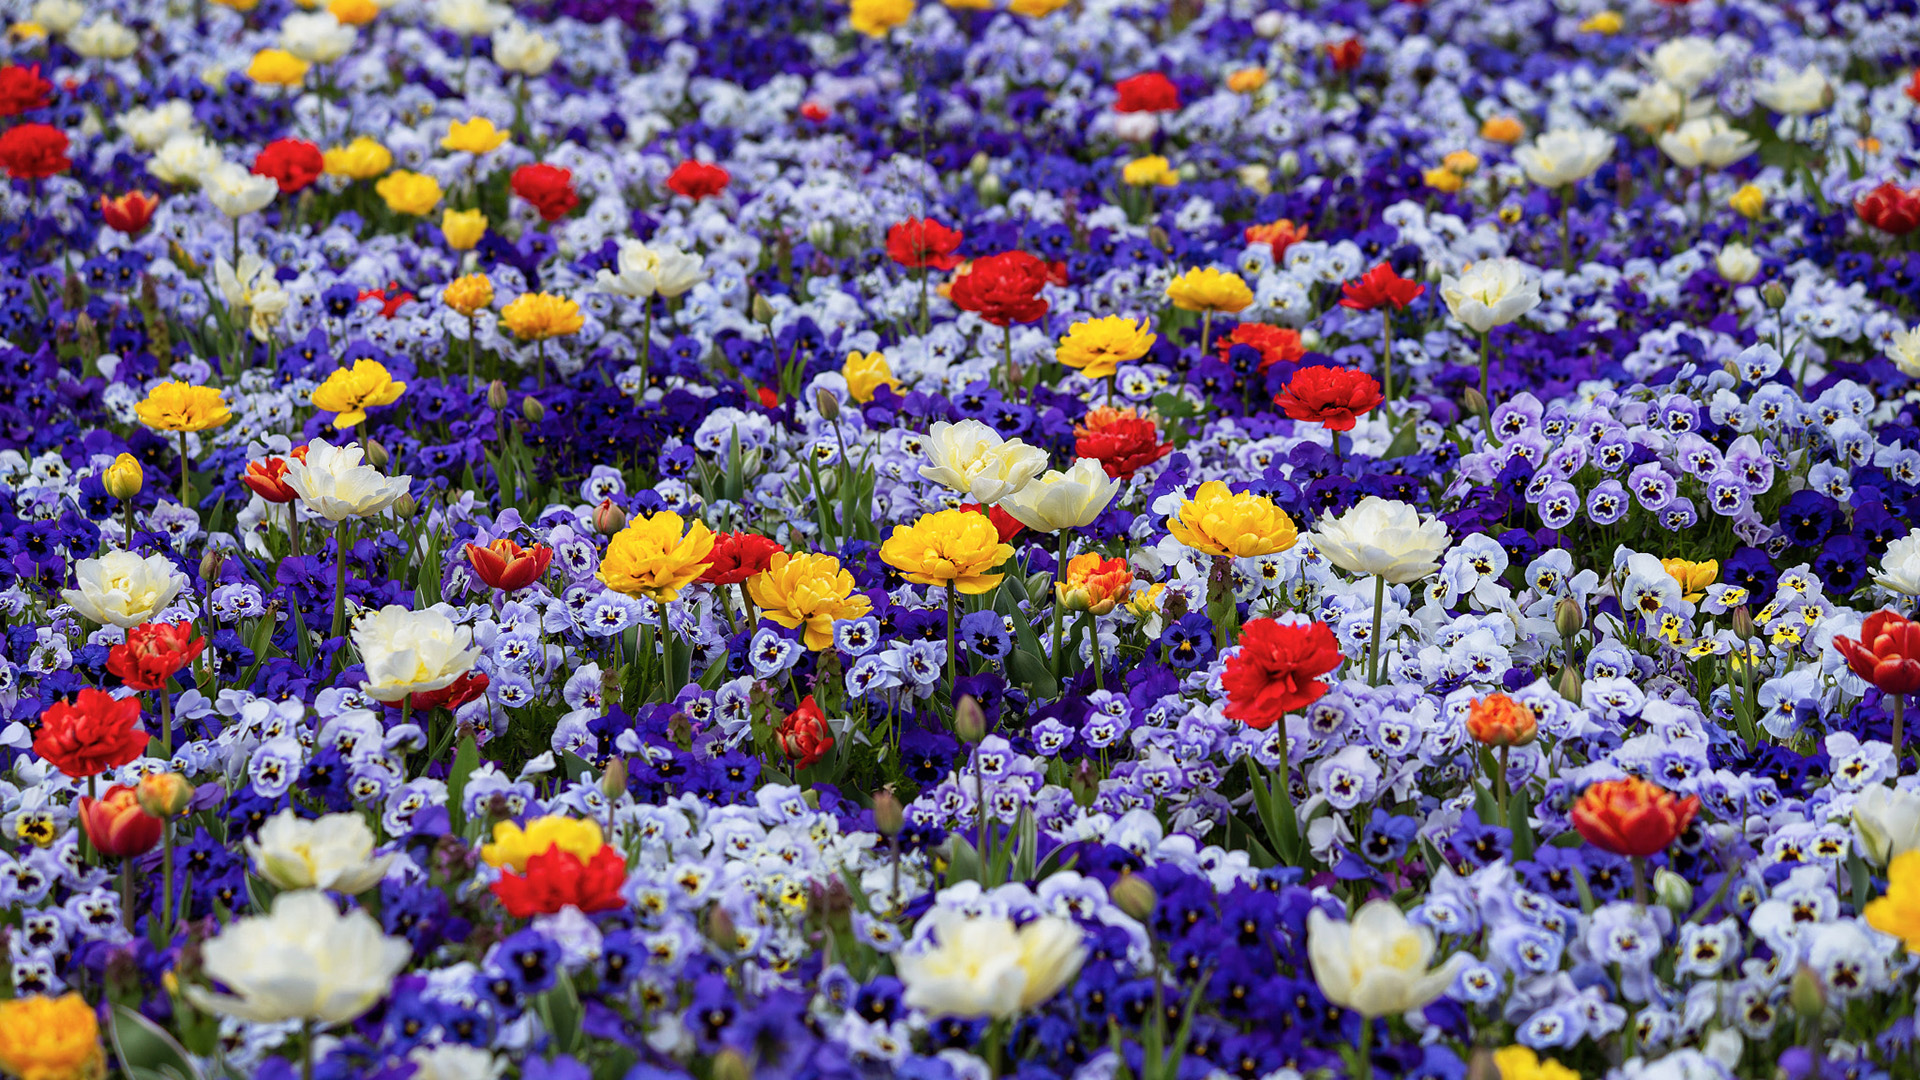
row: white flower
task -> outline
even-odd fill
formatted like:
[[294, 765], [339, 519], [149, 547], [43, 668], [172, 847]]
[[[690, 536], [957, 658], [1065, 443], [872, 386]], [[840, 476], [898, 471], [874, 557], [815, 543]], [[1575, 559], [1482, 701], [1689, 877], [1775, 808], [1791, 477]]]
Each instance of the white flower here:
[[559, 45], [517, 20], [516, 20], [492, 37], [492, 53], [495, 63], [503, 69], [527, 76], [538, 76], [544, 74], [559, 56]]
[[950, 908], [936, 908], [916, 932], [916, 940], [931, 932], [933, 939], [896, 956], [896, 970], [905, 987], [904, 1003], [931, 1016], [1007, 1018], [1049, 1000], [1077, 974], [1088, 953], [1080, 929], [1070, 921], [1056, 916], [1042, 916], [1017, 929], [1009, 918], [990, 916], [972, 917]]
[[1662, 44], [1643, 60], [1657, 77], [1689, 95], [1718, 71], [1723, 58], [1711, 40], [1697, 36], [1685, 36]]
[[388, 477], [371, 467], [361, 464], [365, 452], [357, 442], [336, 447], [319, 438], [309, 441], [305, 462], [289, 458], [285, 481], [301, 498], [306, 508], [336, 524], [350, 517], [366, 517], [386, 511], [410, 487], [411, 476]]
[[140, 150], [153, 151], [163, 146], [176, 136], [193, 134], [195, 127], [195, 120], [190, 103], [182, 99], [170, 99], [150, 108], [131, 108], [120, 114], [117, 123], [121, 130], [128, 135]]
[[280, 39], [282, 48], [300, 59], [313, 63], [327, 63], [343, 57], [353, 46], [357, 33], [354, 26], [343, 24], [330, 12], [323, 10], [309, 13], [297, 12], [288, 14], [282, 21]]
[[1525, 170], [1530, 180], [1543, 187], [1560, 187], [1575, 184], [1594, 174], [1611, 155], [1614, 148], [1613, 137], [1604, 132], [1589, 128], [1562, 128], [1546, 132], [1515, 152], [1515, 159]]
[[1368, 496], [1336, 518], [1322, 518], [1311, 537], [1314, 545], [1334, 565], [1349, 572], [1383, 578], [1390, 583], [1401, 584], [1416, 581], [1433, 573], [1452, 542], [1447, 525], [1436, 518], [1423, 519], [1415, 508], [1407, 503]]
[[220, 151], [203, 136], [188, 131], [170, 137], [148, 163], [148, 171], [162, 181], [172, 184], [197, 184], [205, 174], [223, 163]]
[[978, 420], [966, 419], [957, 424], [941, 421], [933, 424], [925, 443], [929, 464], [918, 470], [922, 477], [965, 495], [984, 506], [993, 504], [1028, 485], [1047, 465], [1047, 453], [1018, 439], [1004, 440], [995, 430]]
[[1894, 362], [1901, 372], [1912, 378], [1920, 378], [1920, 326], [1894, 332], [1886, 356]]
[[415, 1066], [410, 1080], [495, 1080], [505, 1074], [507, 1062], [484, 1049], [459, 1043], [440, 1043], [430, 1046], [418, 1046], [408, 1053], [407, 1060]]
[[201, 180], [203, 190], [215, 207], [228, 217], [236, 219], [247, 214], [254, 213], [269, 205], [280, 192], [277, 182], [268, 177], [255, 174], [245, 167], [236, 163], [224, 161], [203, 174]]
[[1854, 801], [1852, 813], [1852, 830], [1863, 854], [1876, 865], [1885, 866], [1896, 856], [1920, 848], [1920, 792], [1874, 784], [1861, 791]]
[[1120, 490], [1120, 484], [1108, 476], [1099, 461], [1093, 458], [1080, 458], [1065, 472], [1050, 470], [999, 502], [1000, 507], [1024, 525], [1039, 532], [1055, 532], [1069, 528], [1083, 528], [1091, 524], [1111, 503]]
[[264, 343], [270, 340], [273, 329], [290, 303], [290, 297], [271, 279], [262, 288], [252, 293], [249, 305], [249, 331], [256, 340]]
[[1436, 947], [1432, 930], [1410, 923], [1395, 903], [1378, 898], [1363, 905], [1350, 923], [1333, 921], [1321, 908], [1313, 907], [1308, 916], [1308, 948], [1314, 977], [1327, 1000], [1372, 1019], [1420, 1009], [1441, 995], [1470, 957], [1458, 953], [1438, 969], [1428, 970]]
[[1754, 278], [1761, 267], [1761, 260], [1748, 246], [1736, 242], [1726, 244], [1716, 256], [1715, 264], [1717, 270], [1726, 281], [1735, 285], [1745, 284]]
[[1769, 80], [1756, 82], [1752, 88], [1753, 98], [1776, 112], [1789, 116], [1799, 116], [1821, 111], [1833, 102], [1833, 93], [1827, 78], [1816, 66], [1810, 64], [1799, 72], [1786, 74]]
[[597, 282], [599, 291], [644, 300], [658, 294], [669, 298], [681, 295], [708, 277], [702, 255], [682, 252], [665, 244], [653, 247], [632, 239], [621, 239], [619, 243], [617, 274], [608, 270], [598, 271]]
[[288, 808], [266, 821], [254, 838], [243, 841], [258, 874], [282, 889], [319, 889], [357, 895], [379, 883], [394, 855], [372, 856], [376, 838], [360, 813], [331, 813], [309, 821]]
[[198, 1008], [263, 1024], [307, 1019], [336, 1024], [357, 1018], [384, 997], [412, 952], [406, 940], [385, 936], [376, 920], [364, 910], [356, 909], [342, 917], [332, 900], [317, 891], [303, 890], [283, 893], [274, 900], [270, 915], [239, 918], [202, 946], [203, 969], [208, 978], [226, 985], [232, 993], [217, 993], [195, 983], [185, 986], [187, 996]]
[[415, 612], [399, 605], [388, 605], [373, 615], [356, 620], [351, 631], [352, 642], [366, 670], [366, 681], [361, 684], [368, 695], [380, 701], [399, 701], [415, 693], [427, 693], [445, 688], [471, 669], [481, 653], [472, 646], [472, 629], [457, 625], [438, 607]]
[[28, 17], [29, 21], [41, 26], [51, 34], [64, 34], [72, 29], [85, 14], [85, 6], [78, 0], [36, 0]]
[[1702, 167], [1720, 170], [1748, 156], [1758, 149], [1758, 143], [1730, 126], [1724, 117], [1715, 115], [1688, 120], [1672, 131], [1663, 133], [1657, 137], [1658, 146], [1678, 165], [1684, 168]]
[[1624, 102], [1618, 111], [1622, 123], [1648, 130], [1663, 128], [1682, 117], [1686, 110], [1688, 103], [1685, 95], [1669, 83], [1657, 81], [1640, 89], [1634, 97]]
[[130, 551], [114, 550], [98, 558], [81, 559], [75, 566], [76, 588], [61, 591], [62, 599], [94, 623], [128, 628], [146, 623], [169, 604], [188, 582], [165, 556], [156, 554], [143, 557]]
[[1477, 333], [1485, 333], [1495, 327], [1510, 323], [1540, 304], [1540, 282], [1532, 267], [1517, 259], [1502, 257], [1475, 262], [1457, 278], [1451, 275], [1444, 276], [1441, 283], [1442, 296], [1454, 317]]
[[462, 36], [486, 36], [501, 28], [512, 18], [512, 8], [486, 0], [436, 0], [431, 9], [433, 17], [440, 25]]
[[138, 37], [134, 32], [110, 16], [106, 16], [69, 34], [68, 43], [76, 52], [85, 57], [100, 59], [122, 59], [133, 54], [138, 44]]

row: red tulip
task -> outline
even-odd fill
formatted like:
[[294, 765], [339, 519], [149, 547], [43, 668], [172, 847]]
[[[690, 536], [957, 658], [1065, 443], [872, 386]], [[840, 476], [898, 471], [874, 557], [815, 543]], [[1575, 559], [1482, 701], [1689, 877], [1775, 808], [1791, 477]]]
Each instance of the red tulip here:
[[777, 734], [777, 740], [782, 752], [794, 765], [796, 771], [804, 769], [816, 763], [832, 749], [834, 740], [825, 718], [812, 695], [808, 695], [782, 722]]
[[1157, 426], [1151, 418], [1138, 415], [1134, 410], [1100, 407], [1089, 411], [1082, 425], [1075, 427], [1077, 456], [1097, 459], [1110, 478], [1127, 479], [1140, 469], [1167, 456], [1175, 449], [1170, 442], [1162, 442]]
[[1336, 71], [1341, 72], [1349, 72], [1355, 70], [1363, 60], [1366, 51], [1364, 43], [1357, 38], [1351, 38], [1342, 42], [1329, 44], [1324, 47]]
[[284, 479], [288, 472], [288, 463], [280, 457], [271, 457], [258, 461], [249, 462], [246, 470], [241, 479], [243, 484], [268, 503], [285, 504], [298, 497], [298, 493], [287, 484]]
[[459, 676], [454, 682], [441, 690], [416, 693], [409, 696], [408, 703], [413, 712], [424, 714], [440, 708], [452, 711], [477, 698], [486, 691], [490, 684], [490, 678], [485, 672], [473, 670]]
[[1890, 182], [1885, 182], [1855, 202], [1856, 213], [1862, 221], [1879, 230], [1897, 236], [1903, 236], [1920, 227], [1920, 190], [1907, 191]]
[[948, 228], [933, 219], [910, 218], [889, 228], [886, 239], [887, 254], [898, 264], [909, 269], [928, 267], [941, 270], [950, 270], [962, 261], [956, 252], [964, 236], [962, 232]]
[[825, 122], [830, 116], [829, 109], [816, 102], [809, 101], [803, 104], [800, 109], [800, 114], [803, 119], [816, 124]]
[[553, 222], [571, 212], [578, 204], [579, 200], [575, 191], [570, 171], [550, 165], [541, 163], [524, 165], [514, 171], [510, 179], [510, 187], [515, 195], [533, 205], [545, 222]]
[[136, 697], [117, 699], [100, 689], [84, 688], [70, 701], [62, 698], [42, 712], [41, 725], [33, 744], [35, 753], [69, 777], [77, 779], [92, 776], [132, 762], [145, 752], [150, 736], [140, 725], [141, 707]]
[[25, 112], [39, 109], [48, 105], [54, 85], [41, 76], [39, 64], [30, 66], [12, 65], [0, 69], [0, 117], [13, 117]]
[[522, 548], [510, 538], [499, 538], [484, 547], [470, 543], [465, 545], [465, 553], [476, 576], [491, 588], [507, 591], [522, 589], [536, 581], [545, 573], [553, 554], [552, 548], [538, 543], [529, 548]]
[[1387, 262], [1380, 262], [1358, 280], [1343, 284], [1340, 305], [1355, 310], [1370, 311], [1391, 305], [1396, 311], [1404, 310], [1407, 305], [1426, 291], [1425, 285], [1400, 277]]
[[1851, 670], [1885, 694], [1904, 695], [1920, 691], [1920, 625], [1890, 610], [1883, 610], [1866, 617], [1859, 640], [1837, 635], [1833, 640], [1834, 646], [1846, 660]]
[[117, 858], [130, 858], [147, 852], [159, 843], [165, 822], [144, 810], [138, 801], [136, 789], [116, 783], [97, 799], [82, 796], [79, 801], [79, 819], [88, 839], [102, 855]]
[[1049, 302], [1040, 296], [1040, 291], [1050, 280], [1053, 272], [1049, 264], [1025, 252], [1010, 251], [974, 260], [969, 269], [954, 280], [949, 291], [950, 298], [960, 309], [978, 314], [983, 320], [1000, 327], [1037, 321], [1049, 311]]
[[1149, 72], [1120, 80], [1115, 86], [1118, 96], [1115, 106], [1117, 112], [1126, 113], [1175, 111], [1180, 108], [1179, 91], [1166, 76], [1156, 72]]
[[1682, 797], [1638, 777], [1591, 784], [1580, 796], [1568, 815], [1579, 835], [1595, 846], [1619, 856], [1644, 857], [1663, 851], [1684, 832], [1700, 808], [1697, 796]]
[[587, 860], [557, 846], [529, 858], [524, 876], [507, 870], [491, 889], [512, 917], [519, 918], [556, 914], [570, 906], [586, 913], [618, 909], [626, 904], [619, 892], [626, 879], [626, 862], [616, 847], [605, 845]]
[[1261, 355], [1259, 370], [1264, 373], [1278, 363], [1293, 363], [1304, 357], [1306, 350], [1299, 333], [1295, 330], [1258, 323], [1241, 323], [1230, 333], [1221, 337], [1217, 343], [1222, 362], [1226, 361], [1234, 345], [1247, 345], [1258, 350]]
[[110, 200], [105, 194], [99, 197], [98, 205], [104, 225], [129, 236], [137, 235], [146, 229], [159, 203], [159, 199], [144, 192], [135, 191]]
[[13, 127], [0, 136], [0, 164], [12, 179], [39, 180], [67, 171], [72, 164], [67, 155], [70, 140], [62, 130], [45, 124], [29, 123]]
[[311, 185], [324, 171], [324, 158], [318, 146], [308, 142], [287, 137], [266, 144], [257, 156], [251, 170], [255, 174], [274, 179], [283, 194], [294, 194]]
[[1371, 375], [1356, 370], [1336, 367], [1310, 366], [1297, 370], [1285, 388], [1274, 400], [1291, 419], [1322, 424], [1328, 431], [1351, 431], [1356, 425], [1357, 419], [1384, 401], [1380, 385]]
[[191, 622], [184, 620], [174, 624], [151, 622], [129, 629], [125, 642], [110, 648], [106, 664], [107, 669], [129, 687], [145, 691], [165, 690], [175, 674], [192, 663], [206, 648], [206, 638], [194, 636]]
[[966, 511], [986, 514], [995, 527], [1000, 543], [1008, 543], [1026, 527], [1006, 511], [997, 505], [987, 507], [977, 503], [963, 503], [957, 508]]
[[1220, 679], [1228, 700], [1224, 714], [1260, 731], [1271, 727], [1288, 714], [1317, 701], [1329, 688], [1319, 679], [1344, 661], [1337, 640], [1326, 623], [1256, 619], [1243, 625], [1239, 652], [1227, 660]]
[[708, 567], [699, 578], [701, 582], [718, 585], [739, 584], [767, 569], [773, 555], [785, 550], [779, 543], [763, 536], [749, 533], [722, 533], [717, 536]]
[[724, 167], [690, 160], [680, 163], [667, 178], [666, 185], [674, 193], [697, 201], [721, 194], [730, 182], [730, 175]]

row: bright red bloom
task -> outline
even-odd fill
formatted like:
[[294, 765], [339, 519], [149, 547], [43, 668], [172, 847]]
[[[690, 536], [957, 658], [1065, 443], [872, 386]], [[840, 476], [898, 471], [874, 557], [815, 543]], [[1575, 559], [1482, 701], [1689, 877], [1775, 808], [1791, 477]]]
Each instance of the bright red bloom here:
[[724, 167], [690, 160], [679, 163], [667, 179], [665, 184], [672, 192], [697, 201], [721, 194], [730, 182], [731, 176]]
[[254, 174], [269, 177], [276, 181], [282, 194], [294, 194], [311, 185], [324, 171], [324, 160], [321, 150], [314, 144], [298, 139], [284, 138], [268, 143], [258, 154], [251, 170]]
[[1896, 236], [1903, 236], [1920, 227], [1920, 190], [1907, 191], [1887, 181], [1856, 201], [1855, 210], [1861, 220], [1880, 230]]
[[1177, 88], [1164, 74], [1149, 72], [1122, 79], [1114, 86], [1119, 96], [1114, 109], [1120, 113], [1158, 112], [1175, 111], [1181, 107]]
[[159, 844], [165, 823], [141, 807], [134, 788], [116, 783], [98, 799], [82, 796], [79, 801], [79, 819], [88, 839], [102, 855], [117, 858], [127, 858], [143, 854]]
[[1404, 310], [1407, 305], [1426, 291], [1426, 285], [1399, 277], [1388, 262], [1380, 262], [1359, 279], [1343, 284], [1340, 305], [1354, 310], [1373, 311], [1390, 304], [1396, 311]]
[[1001, 327], [1040, 320], [1049, 310], [1049, 302], [1038, 294], [1049, 281], [1052, 270], [1047, 263], [1027, 253], [1015, 250], [973, 260], [969, 269], [954, 280], [949, 291], [950, 298], [959, 309], [976, 313], [989, 323]]
[[408, 702], [413, 712], [425, 714], [439, 707], [451, 711], [477, 698], [486, 691], [490, 684], [490, 678], [484, 671], [472, 670], [463, 674], [447, 687], [434, 691], [416, 693], [409, 696]]
[[1920, 102], [1920, 69], [1916, 69], [1913, 73], [1908, 84], [1904, 89], [1905, 94], [1914, 101]]
[[579, 202], [569, 170], [542, 163], [522, 165], [511, 174], [510, 185], [514, 194], [534, 206], [544, 221], [553, 222], [571, 212]]
[[1697, 796], [1682, 797], [1638, 777], [1594, 783], [1580, 795], [1568, 815], [1577, 832], [1591, 844], [1615, 855], [1642, 858], [1664, 850], [1685, 831], [1701, 806]]
[[761, 386], [756, 389], [756, 396], [760, 404], [769, 409], [778, 408], [780, 404], [780, 398], [778, 392], [773, 387]]
[[1098, 459], [1110, 479], [1127, 479], [1140, 469], [1170, 454], [1174, 448], [1170, 442], [1162, 442], [1158, 428], [1152, 419], [1138, 415], [1134, 410], [1100, 407], [1089, 411], [1082, 425], [1075, 427], [1076, 438], [1075, 451], [1077, 456]]
[[65, 133], [59, 129], [45, 124], [29, 123], [13, 127], [0, 136], [0, 164], [12, 179], [40, 180], [65, 171], [72, 166], [67, 154], [69, 141]]
[[129, 236], [136, 235], [145, 230], [159, 204], [159, 199], [144, 192], [134, 191], [113, 199], [103, 195], [99, 197], [98, 205], [104, 225]]
[[626, 904], [619, 892], [626, 878], [626, 861], [615, 846], [605, 845], [586, 861], [558, 846], [529, 858], [524, 876], [507, 870], [491, 889], [512, 917], [519, 918], [556, 914], [570, 905], [585, 913], [617, 909]]
[[829, 109], [816, 102], [809, 101], [803, 104], [800, 109], [800, 114], [803, 119], [816, 124], [825, 122], [830, 116]]
[[1920, 624], [1889, 610], [1881, 610], [1867, 617], [1858, 640], [1838, 635], [1833, 639], [1834, 646], [1846, 660], [1851, 670], [1886, 694], [1903, 695], [1920, 691]]
[[544, 575], [554, 552], [548, 545], [536, 544], [529, 548], [522, 548], [512, 539], [500, 538], [483, 547], [469, 542], [464, 550], [475, 575], [491, 588], [512, 591], [527, 587]]
[[1289, 713], [1303, 708], [1321, 697], [1329, 687], [1318, 679], [1344, 661], [1336, 638], [1326, 623], [1256, 619], [1243, 625], [1239, 652], [1226, 662], [1221, 678], [1228, 701], [1224, 715], [1261, 731], [1271, 727]]
[[1357, 68], [1363, 60], [1366, 50], [1364, 43], [1359, 38], [1351, 38], [1339, 43], [1330, 43], [1324, 47], [1337, 72], [1350, 72]]
[[1306, 350], [1298, 332], [1292, 329], [1257, 323], [1241, 323], [1230, 333], [1221, 337], [1216, 343], [1222, 360], [1227, 360], [1233, 345], [1246, 345], [1257, 349], [1261, 355], [1259, 370], [1265, 372], [1280, 362], [1293, 363], [1304, 357]]
[[950, 270], [963, 260], [955, 253], [964, 237], [964, 232], [951, 229], [932, 219], [911, 218], [889, 227], [886, 239], [887, 254], [898, 264], [909, 269], [927, 268]]
[[1005, 510], [997, 505], [986, 507], [976, 503], [963, 503], [957, 508], [963, 511], [987, 514], [998, 534], [999, 542], [1008, 543], [1026, 527]]
[[398, 282], [390, 282], [385, 289], [368, 289], [360, 291], [357, 297], [358, 302], [373, 299], [381, 301], [383, 318], [391, 318], [406, 304], [416, 299], [413, 293], [400, 288]]
[[206, 647], [206, 639], [194, 636], [191, 622], [184, 620], [174, 624], [151, 622], [129, 629], [125, 642], [111, 647], [106, 663], [107, 670], [121, 679], [126, 686], [143, 691], [163, 690], [175, 674], [193, 662]]
[[766, 537], [750, 533], [719, 533], [710, 556], [711, 563], [698, 580], [707, 584], [728, 585], [744, 583], [747, 579], [767, 569], [773, 555], [784, 551], [782, 545]]
[[54, 84], [40, 76], [40, 66], [36, 64], [31, 66], [10, 65], [0, 69], [0, 117], [11, 117], [48, 106]]
[[277, 504], [289, 503], [299, 495], [284, 480], [289, 468], [286, 460], [278, 457], [271, 457], [258, 461], [249, 462], [246, 470], [241, 479], [243, 484], [265, 501]]
[[34, 739], [34, 752], [70, 778], [79, 779], [117, 768], [142, 756], [149, 742], [149, 734], [140, 726], [141, 708], [137, 697], [116, 699], [102, 689], [82, 688], [72, 700], [57, 700], [42, 713], [40, 728]]
[[1296, 371], [1283, 391], [1275, 396], [1274, 401], [1291, 419], [1322, 424], [1327, 430], [1338, 432], [1353, 430], [1358, 418], [1379, 405], [1383, 400], [1380, 384], [1370, 375], [1354, 369], [1310, 365]]
[[793, 762], [796, 772], [815, 764], [833, 748], [834, 740], [825, 718], [812, 695], [808, 695], [781, 723], [776, 737], [783, 755]]

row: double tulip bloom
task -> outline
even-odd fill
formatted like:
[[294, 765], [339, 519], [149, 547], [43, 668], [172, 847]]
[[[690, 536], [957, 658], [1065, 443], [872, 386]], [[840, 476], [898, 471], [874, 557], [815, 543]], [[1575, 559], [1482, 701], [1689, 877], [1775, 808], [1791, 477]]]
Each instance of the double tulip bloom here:
[[1326, 624], [1294, 615], [1281, 619], [1255, 619], [1243, 625], [1239, 651], [1225, 662], [1220, 681], [1227, 698], [1224, 715], [1260, 731], [1272, 727], [1288, 714], [1307, 707], [1327, 692], [1328, 686], [1319, 679], [1344, 662], [1337, 638]]
[[835, 556], [823, 554], [778, 552], [770, 556], [766, 569], [747, 581], [748, 592], [765, 617], [782, 626], [803, 631], [803, 641], [807, 648], [816, 652], [832, 645], [835, 622], [861, 618], [871, 610], [871, 600], [855, 591], [856, 582]]
[[1233, 493], [1223, 481], [1208, 481], [1167, 520], [1167, 528], [1174, 537], [1190, 548], [1216, 557], [1237, 558], [1255, 557], [1287, 550], [1297, 542], [1298, 532], [1291, 518], [1269, 498], [1249, 492]]
[[174, 675], [192, 663], [206, 647], [206, 639], [194, 636], [191, 622], [183, 620], [177, 623], [147, 623], [130, 629], [125, 642], [110, 648], [106, 664], [108, 671], [121, 679], [125, 685], [136, 690], [153, 691], [166, 689]]
[[782, 721], [776, 734], [776, 740], [781, 752], [793, 765], [796, 771], [806, 769], [820, 760], [833, 748], [834, 740], [824, 715], [812, 695], [808, 695]]
[[1592, 845], [1617, 855], [1642, 858], [1661, 852], [1686, 831], [1701, 806], [1697, 796], [1682, 797], [1636, 776], [1593, 784], [1583, 792], [1570, 811], [1570, 819], [1577, 832]]
[[992, 571], [1015, 556], [1014, 548], [1000, 540], [999, 533], [988, 516], [960, 510], [946, 510], [923, 516], [911, 525], [896, 525], [891, 535], [881, 546], [881, 560], [900, 571], [909, 582], [940, 587], [950, 586], [970, 596], [987, 593], [997, 586], [1005, 575]]
[[1325, 366], [1308, 366], [1297, 370], [1283, 391], [1275, 396], [1274, 401], [1292, 420], [1320, 424], [1331, 432], [1352, 431], [1360, 418], [1384, 401], [1380, 385], [1372, 376], [1358, 370]]
[[1088, 612], [1096, 616], [1107, 614], [1128, 598], [1133, 580], [1132, 569], [1125, 558], [1106, 558], [1096, 552], [1087, 552], [1070, 559], [1055, 586], [1057, 598], [1065, 610]]
[[661, 604], [676, 599], [681, 589], [700, 579], [710, 566], [716, 543], [715, 534], [703, 523], [696, 520], [689, 523], [671, 511], [665, 511], [636, 518], [612, 537], [597, 576], [609, 589], [630, 596], [643, 596]]

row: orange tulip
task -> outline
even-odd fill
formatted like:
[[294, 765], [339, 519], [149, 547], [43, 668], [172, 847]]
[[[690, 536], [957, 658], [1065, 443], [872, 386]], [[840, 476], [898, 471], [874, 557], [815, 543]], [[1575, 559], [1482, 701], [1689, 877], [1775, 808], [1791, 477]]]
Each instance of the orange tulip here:
[[1697, 796], [1682, 797], [1637, 777], [1595, 783], [1584, 791], [1570, 812], [1571, 823], [1583, 838], [1603, 850], [1628, 857], [1645, 857], [1664, 850], [1685, 831], [1700, 808]]
[[1472, 702], [1467, 724], [1469, 734], [1479, 743], [1489, 746], [1521, 746], [1532, 742], [1537, 735], [1537, 720], [1532, 711], [1504, 694], [1493, 693]]
[[512, 591], [527, 587], [544, 574], [553, 555], [552, 548], [537, 543], [530, 548], [522, 548], [510, 538], [499, 538], [484, 547], [471, 543], [465, 544], [465, 552], [475, 575], [491, 588]]

